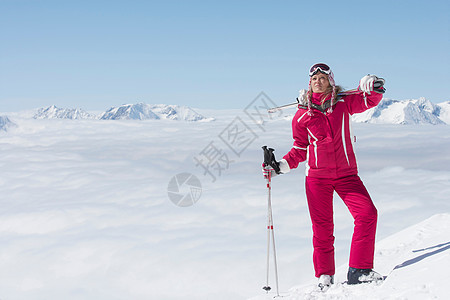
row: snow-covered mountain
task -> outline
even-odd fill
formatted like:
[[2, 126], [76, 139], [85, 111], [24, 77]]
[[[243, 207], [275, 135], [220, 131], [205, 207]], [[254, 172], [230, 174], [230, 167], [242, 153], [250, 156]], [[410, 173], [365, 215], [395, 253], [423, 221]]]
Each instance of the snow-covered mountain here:
[[410, 100], [399, 100], [383, 99], [379, 104], [379, 105], [363, 113], [354, 115], [353, 119], [355, 122], [366, 123], [391, 124], [431, 124], [435, 125], [440, 124], [450, 124], [450, 106], [449, 102], [435, 104], [425, 98], [422, 98]]
[[34, 114], [33, 118], [36, 119], [93, 119], [96, 117], [81, 109], [77, 108], [59, 108], [54, 105], [45, 108], [41, 108]]
[[[112, 108], [96, 116], [81, 109], [75, 108], [59, 108], [54, 105], [44, 108], [39, 109], [31, 116], [35, 119], [90, 119], [113, 120], [171, 120], [194, 121], [211, 121], [215, 118], [206, 118], [189, 107], [183, 106], [163, 104], [154, 104], [138, 103], [136, 104], [127, 104]], [[408, 100], [401, 100], [383, 99], [378, 106], [360, 114], [353, 115], [353, 121], [359, 123], [390, 124], [430, 124], [434, 125], [445, 124], [450, 124], [450, 101], [436, 104], [422, 97], [423, 98]]]
[[445, 102], [437, 104], [437, 107], [438, 105], [440, 111], [439, 116], [439, 118], [443, 121], [448, 124], [450, 124], [450, 101], [446, 101], [448, 102]]
[[137, 104], [128, 104], [110, 108], [110, 109], [102, 114], [99, 118], [103, 120], [120, 120], [124, 119], [139, 120], [157, 120], [161, 119], [191, 121], [206, 121], [212, 119], [207, 119], [190, 108], [183, 106], [159, 104], [154, 105], [143, 103], [139, 103]]
[[16, 126], [7, 116], [0, 116], [0, 131], [7, 131], [8, 128]]

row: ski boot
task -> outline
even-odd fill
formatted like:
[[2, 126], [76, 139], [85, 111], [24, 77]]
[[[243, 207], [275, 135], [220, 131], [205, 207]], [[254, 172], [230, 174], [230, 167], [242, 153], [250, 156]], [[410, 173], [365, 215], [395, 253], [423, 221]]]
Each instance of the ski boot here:
[[376, 282], [381, 281], [384, 279], [383, 278], [380, 274], [376, 272], [371, 269], [358, 269], [350, 267], [349, 268], [347, 278], [348, 279], [347, 283], [351, 285], [365, 283]]
[[325, 291], [332, 285], [330, 284], [334, 284], [334, 276], [332, 275], [326, 275], [324, 274], [320, 276], [319, 279], [318, 288], [319, 286], [320, 290]]

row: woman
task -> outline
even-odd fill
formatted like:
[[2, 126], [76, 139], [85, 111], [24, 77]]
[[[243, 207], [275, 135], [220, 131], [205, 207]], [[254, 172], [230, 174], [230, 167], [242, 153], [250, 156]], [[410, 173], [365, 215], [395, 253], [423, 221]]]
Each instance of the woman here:
[[[319, 286], [322, 290], [333, 284], [335, 271], [334, 251], [333, 194], [334, 190], [341, 197], [355, 220], [349, 261], [348, 284], [354, 284], [382, 279], [380, 275], [372, 270], [373, 265], [375, 238], [377, 219], [377, 211], [364, 185], [358, 176], [357, 165], [350, 128], [351, 116], [355, 113], [360, 113], [377, 105], [380, 101], [384, 92], [384, 80], [372, 75], [362, 77], [357, 91], [339, 94], [341, 88], [335, 85], [334, 77], [330, 67], [325, 64], [321, 63], [312, 66], [310, 70], [310, 81], [308, 91], [300, 91], [299, 108], [292, 121], [292, 127], [294, 142], [292, 149], [278, 162], [274, 162], [279, 173], [286, 173], [297, 167], [300, 162], [306, 161], [306, 195], [313, 228], [313, 260], [315, 271], [315, 276], [319, 278]], [[272, 176], [276, 175], [274, 170], [270, 169]], [[379, 86], [374, 91], [374, 83]]]

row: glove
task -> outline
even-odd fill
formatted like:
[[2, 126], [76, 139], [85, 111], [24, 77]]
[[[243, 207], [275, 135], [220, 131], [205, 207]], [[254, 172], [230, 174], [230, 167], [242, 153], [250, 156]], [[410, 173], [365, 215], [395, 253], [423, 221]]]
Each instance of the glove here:
[[374, 90], [374, 83], [377, 82], [377, 84], [381, 87], [383, 86], [385, 81], [381, 77], [381, 79], [374, 75], [371, 75], [369, 74], [361, 78], [358, 89], [361, 91], [370, 95], [372, 93], [370, 92]]
[[306, 99], [308, 91], [305, 89], [303, 89], [299, 91], [299, 97], [297, 97], [297, 101], [299, 104], [303, 104], [306, 103]]
[[264, 178], [267, 179], [269, 178], [269, 173], [271, 178], [272, 178], [278, 175], [274, 169], [269, 165], [266, 166], [263, 162], [262, 166], [262, 170]]
[[285, 159], [283, 159], [279, 161], [273, 161], [273, 163], [277, 166], [280, 171], [278, 174], [271, 165], [265, 165], [263, 162], [262, 167], [263, 175], [265, 179], [268, 179], [269, 173], [271, 177], [272, 178], [280, 174], [285, 174], [290, 172], [290, 168], [289, 165]]

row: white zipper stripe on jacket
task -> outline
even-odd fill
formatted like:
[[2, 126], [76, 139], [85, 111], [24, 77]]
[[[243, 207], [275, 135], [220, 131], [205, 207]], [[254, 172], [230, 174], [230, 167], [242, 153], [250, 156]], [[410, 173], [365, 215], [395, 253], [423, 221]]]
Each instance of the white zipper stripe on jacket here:
[[309, 152], [310, 152], [309, 149], [310, 149], [308, 146], [307, 151], [306, 159], [305, 168], [305, 172], [306, 176], [309, 176], [309, 172], [310, 168], [309, 163], [309, 155], [310, 157]]
[[310, 136], [314, 138], [314, 139], [313, 143], [312, 143], [314, 147], [315, 161], [316, 168], [318, 168], [318, 164], [317, 147], [317, 143], [318, 139], [313, 135], [309, 129], [308, 127], [307, 130], [309, 132]]
[[350, 135], [351, 143], [353, 154], [353, 156], [355, 160], [356, 165], [358, 165], [358, 160], [356, 154], [355, 146], [354, 144], [356, 141], [356, 137], [353, 132], [353, 129], [351, 115], [349, 115], [349, 121]]
[[[350, 166], [349, 160], [347, 152], [347, 148], [345, 134], [345, 113], [342, 117], [342, 139], [344, 152], [348, 165]], [[350, 138], [351, 140], [351, 137]]]
[[301, 122], [300, 121], [307, 113], [306, 111], [302, 116], [298, 118], [297, 122]]
[[294, 149], [305, 150], [307, 150], [307, 148], [297, 147], [299, 146], [293, 146]]

